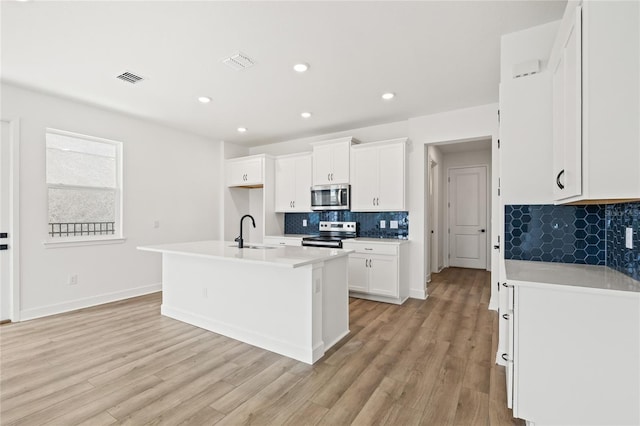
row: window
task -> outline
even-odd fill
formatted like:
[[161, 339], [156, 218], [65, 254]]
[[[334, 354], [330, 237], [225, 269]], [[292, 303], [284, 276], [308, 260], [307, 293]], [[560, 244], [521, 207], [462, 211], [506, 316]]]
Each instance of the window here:
[[121, 174], [122, 154], [122, 143], [53, 129], [46, 129], [46, 175], [48, 191], [48, 241], [84, 241], [122, 238], [121, 214], [122, 182]]

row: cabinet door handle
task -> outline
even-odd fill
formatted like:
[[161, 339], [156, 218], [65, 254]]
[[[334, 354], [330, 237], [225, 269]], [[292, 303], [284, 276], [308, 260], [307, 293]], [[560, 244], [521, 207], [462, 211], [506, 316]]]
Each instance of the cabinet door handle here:
[[368, 259], [365, 259], [365, 267], [368, 267]]
[[371, 269], [372, 265], [372, 259], [369, 259], [369, 266]]
[[374, 249], [372, 248], [366, 248], [365, 246], [364, 250], [368, 251], [372, 251]]
[[508, 354], [504, 353], [501, 356], [501, 357], [504, 361], [509, 362], [511, 361], [510, 356], [509, 358]]
[[292, 202], [292, 207], [296, 208], [295, 207], [295, 201]]
[[379, 206], [379, 198], [376, 198], [376, 205]]
[[564, 189], [565, 186], [561, 183], [560, 179], [561, 177], [565, 172], [565, 171], [563, 168], [558, 174], [556, 178], [556, 183], [557, 185], [561, 190]]
[[333, 173], [330, 173], [331, 179], [332, 182], [334, 180]]
[[332, 174], [328, 173], [327, 178], [328, 181], [332, 180], [331, 179], [331, 175]]
[[502, 316], [505, 320], [509, 320], [509, 314], [503, 314]]
[[505, 282], [501, 284], [503, 285], [503, 286], [507, 288], [513, 288], [513, 285], [509, 285]]
[[287, 243], [283, 242], [279, 242], [280, 245], [284, 245]]
[[375, 196], [372, 200], [372, 205], [376, 206], [375, 205], [375, 199], [376, 201]]

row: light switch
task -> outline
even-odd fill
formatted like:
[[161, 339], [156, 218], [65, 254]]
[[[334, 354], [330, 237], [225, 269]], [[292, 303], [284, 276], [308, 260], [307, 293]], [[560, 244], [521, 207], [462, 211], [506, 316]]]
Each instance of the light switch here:
[[626, 248], [633, 249], [633, 228], [631, 227], [626, 227], [626, 233], [625, 244]]
[[398, 227], [398, 221], [394, 220], [391, 220], [390, 223], [390, 228], [393, 229], [397, 229]]
[[381, 220], [380, 223], [380, 229], [385, 229], [386, 227], [386, 222], [385, 220]]

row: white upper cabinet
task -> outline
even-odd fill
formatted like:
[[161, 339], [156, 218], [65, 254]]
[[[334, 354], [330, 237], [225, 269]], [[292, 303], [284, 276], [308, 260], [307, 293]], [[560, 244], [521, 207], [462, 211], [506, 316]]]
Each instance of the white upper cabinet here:
[[554, 45], [549, 63], [553, 78], [554, 197], [558, 203], [588, 202], [614, 202], [620, 200], [640, 199], [640, 124], [640, 3], [620, 1], [589, 2], [576, 6], [574, 2], [569, 2]]
[[406, 211], [406, 187], [405, 180], [406, 148], [407, 138], [364, 144], [352, 147], [351, 170], [351, 211]]
[[350, 174], [350, 152], [352, 144], [357, 143], [353, 138], [347, 137], [328, 141], [313, 143], [313, 185], [349, 184]]
[[312, 157], [311, 153], [305, 153], [278, 157], [275, 161], [275, 212], [311, 212], [310, 200], [311, 198], [310, 192], [312, 173]]
[[577, 7], [566, 32], [562, 32], [559, 46], [561, 50], [558, 54], [557, 61], [551, 70], [552, 74], [553, 94], [553, 161], [555, 177], [554, 194], [555, 199], [559, 200], [580, 195], [582, 191], [582, 172], [581, 155], [582, 135], [580, 119], [582, 104], [581, 84], [582, 80], [580, 48], [582, 44], [581, 17], [581, 8]]
[[225, 166], [226, 182], [228, 187], [262, 187], [264, 182], [264, 172], [263, 174], [265, 155], [263, 154], [251, 156], [231, 159], [226, 160]]

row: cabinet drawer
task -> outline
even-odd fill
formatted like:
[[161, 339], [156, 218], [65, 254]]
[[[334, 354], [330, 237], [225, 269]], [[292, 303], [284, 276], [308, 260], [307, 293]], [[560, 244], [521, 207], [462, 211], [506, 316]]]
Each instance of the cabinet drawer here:
[[394, 255], [398, 255], [398, 246], [394, 244], [367, 243], [361, 242], [351, 242], [343, 241], [343, 249], [349, 249], [354, 250], [358, 253], [371, 254]]

